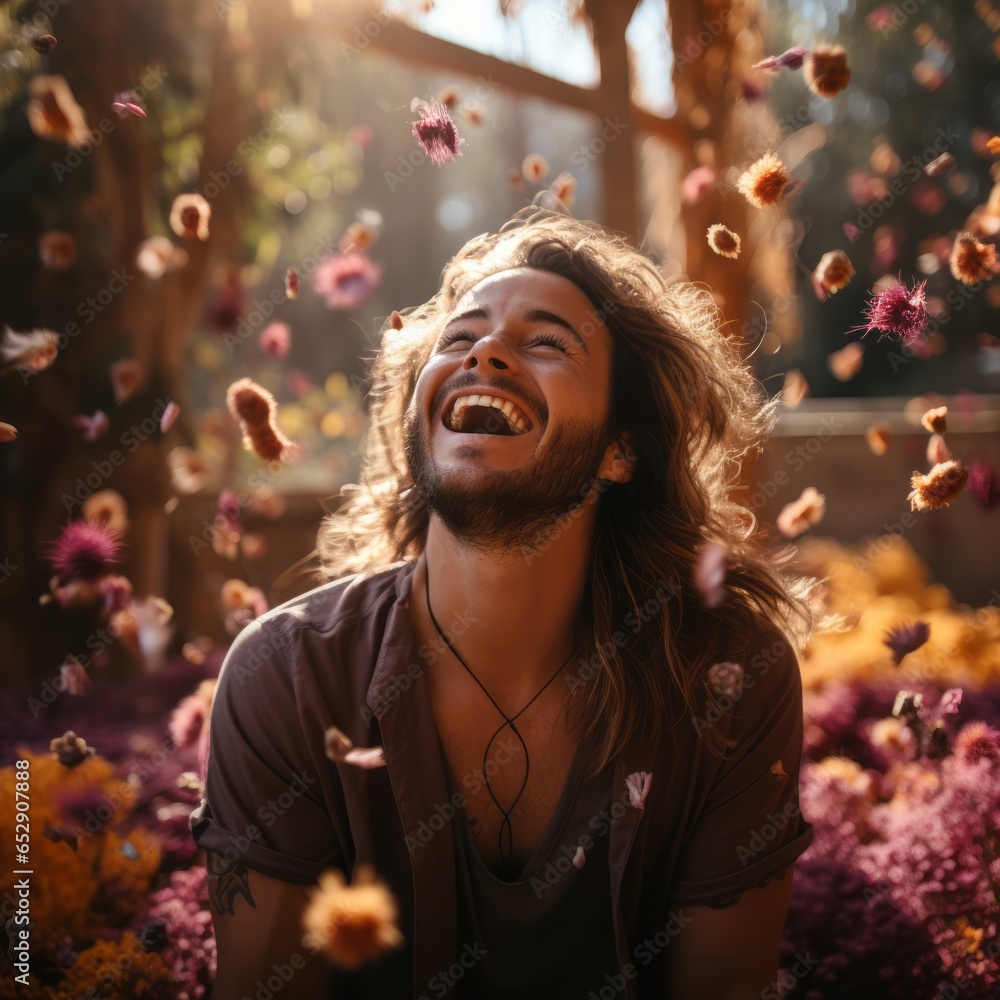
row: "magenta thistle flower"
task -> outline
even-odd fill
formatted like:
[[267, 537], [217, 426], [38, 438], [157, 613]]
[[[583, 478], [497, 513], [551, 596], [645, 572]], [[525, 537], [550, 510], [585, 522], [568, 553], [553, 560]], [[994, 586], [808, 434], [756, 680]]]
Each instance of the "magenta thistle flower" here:
[[876, 329], [895, 336], [906, 346], [912, 345], [924, 335], [928, 321], [924, 288], [926, 281], [916, 284], [910, 290], [901, 282], [880, 293], [874, 293], [866, 309], [867, 324], [852, 328], [857, 330], [864, 329], [866, 333]]
[[122, 541], [118, 534], [99, 524], [82, 521], [73, 521], [63, 526], [60, 536], [52, 545], [49, 559], [63, 583], [73, 580], [94, 581], [111, 572], [111, 567], [120, 560]]
[[382, 274], [380, 266], [360, 251], [352, 250], [343, 254], [332, 254], [319, 263], [313, 275], [313, 286], [322, 297], [328, 309], [349, 311], [360, 307], [381, 284]]
[[450, 160], [456, 159], [462, 155], [459, 148], [464, 142], [459, 136], [456, 126], [447, 109], [437, 101], [427, 105], [421, 102], [419, 109], [421, 118], [412, 124], [412, 133], [432, 162], [440, 165]]
[[899, 625], [887, 631], [884, 642], [893, 653], [894, 665], [898, 667], [905, 656], [919, 648], [927, 642], [930, 634], [930, 625], [920, 620], [912, 623]]
[[968, 490], [985, 509], [991, 509], [996, 506], [1000, 498], [993, 469], [988, 463], [973, 459], [969, 466], [969, 473], [967, 485]]
[[767, 71], [776, 72], [784, 67], [794, 71], [801, 68], [805, 58], [808, 54], [808, 50], [801, 46], [797, 46], [787, 50], [779, 56], [770, 56], [754, 65], [753, 68]]

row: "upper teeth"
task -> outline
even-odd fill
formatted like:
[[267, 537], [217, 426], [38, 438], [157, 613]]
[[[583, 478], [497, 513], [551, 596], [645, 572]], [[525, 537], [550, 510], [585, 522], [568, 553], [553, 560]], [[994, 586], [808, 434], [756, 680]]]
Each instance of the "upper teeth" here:
[[486, 395], [471, 395], [458, 398], [453, 405], [449, 422], [452, 429], [457, 431], [461, 429], [463, 415], [466, 408], [473, 405], [492, 407], [500, 411], [504, 416], [511, 429], [518, 434], [523, 433], [528, 429], [530, 422], [525, 415], [512, 401]]

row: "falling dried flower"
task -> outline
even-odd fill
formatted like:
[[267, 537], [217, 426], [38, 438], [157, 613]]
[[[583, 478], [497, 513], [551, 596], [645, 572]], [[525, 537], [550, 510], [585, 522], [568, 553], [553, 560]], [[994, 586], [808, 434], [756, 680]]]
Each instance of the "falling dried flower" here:
[[170, 214], [169, 223], [175, 234], [183, 238], [192, 239], [207, 240], [209, 235], [209, 222], [212, 212], [211, 206], [201, 194], [195, 192], [179, 194], [174, 200]]
[[541, 154], [533, 153], [529, 153], [524, 159], [522, 163], [521, 170], [523, 177], [530, 183], [540, 183], [548, 174], [550, 169], [547, 160]]
[[176, 420], [180, 413], [180, 407], [175, 401], [169, 401], [160, 419], [160, 427], [161, 433], [166, 433]]
[[356, 969], [387, 951], [400, 947], [405, 940], [397, 925], [398, 906], [390, 890], [376, 877], [370, 865], [358, 865], [353, 885], [348, 886], [342, 873], [334, 870], [320, 874], [318, 888], [310, 891], [310, 901], [303, 914], [304, 942], [308, 948], [322, 951], [334, 964], [347, 969]]
[[132, 89], [116, 94], [112, 102], [112, 107], [116, 112], [120, 118], [126, 118], [130, 114], [137, 117], [146, 117], [146, 113], [142, 106], [140, 97]]
[[81, 516], [86, 522], [97, 525], [115, 534], [122, 535], [128, 530], [129, 524], [127, 503], [121, 493], [113, 489], [105, 489], [92, 494], [84, 500], [81, 509]]
[[38, 52], [43, 55], [47, 55], [51, 53], [57, 45], [57, 38], [51, 34], [41, 34], [32, 36], [30, 42], [31, 46]]
[[60, 667], [60, 678], [64, 689], [74, 696], [82, 696], [92, 685], [91, 679], [86, 670], [76, 656], [70, 655], [66, 661]]
[[866, 442], [873, 453], [878, 456], [882, 456], [887, 452], [889, 443], [891, 438], [891, 431], [887, 425], [877, 424], [868, 427], [865, 433]]
[[947, 420], [948, 406], [939, 406], [927, 410], [921, 417], [921, 425], [928, 431], [934, 434], [944, 434], [947, 430]]
[[1000, 266], [995, 247], [991, 244], [983, 243], [970, 233], [964, 231], [956, 239], [949, 257], [950, 270], [953, 277], [968, 285], [973, 285], [990, 278], [1000, 270]]
[[313, 286], [322, 297], [327, 308], [334, 310], [352, 310], [361, 306], [381, 284], [382, 274], [381, 267], [359, 250], [353, 249], [343, 254], [332, 254], [323, 259], [316, 268], [313, 275]]
[[449, 85], [442, 89], [437, 96], [438, 103], [449, 110], [455, 108], [460, 100], [461, 94], [460, 89], [454, 85]]
[[842, 250], [835, 250], [824, 253], [813, 273], [814, 280], [822, 288], [825, 293], [834, 294], [846, 286], [855, 272], [852, 264], [846, 253]]
[[92, 416], [76, 415], [71, 418], [71, 424], [84, 430], [84, 440], [92, 442], [98, 439], [108, 430], [110, 423], [106, 414], [98, 409]]
[[976, 765], [982, 760], [993, 761], [1000, 760], [1000, 732], [981, 721], [974, 721], [965, 725], [954, 738], [953, 751], [956, 758]]
[[124, 576], [113, 574], [108, 574], [101, 577], [97, 582], [96, 588], [102, 600], [101, 614], [109, 619], [123, 609], [132, 601], [133, 595], [132, 583]]
[[768, 151], [745, 171], [738, 179], [737, 188], [753, 205], [761, 208], [774, 203], [779, 199], [788, 181], [789, 176], [786, 168], [773, 152]]
[[705, 607], [710, 608], [718, 607], [725, 599], [724, 581], [726, 574], [726, 561], [729, 549], [717, 542], [707, 542], [700, 549], [693, 573], [693, 584]]
[[804, 75], [806, 83], [815, 94], [822, 98], [831, 98], [845, 89], [849, 83], [851, 76], [851, 71], [847, 64], [846, 53], [841, 45], [818, 45], [808, 56], [804, 64]]
[[1000, 492], [997, 488], [995, 475], [991, 464], [974, 459], [970, 464], [969, 468], [968, 489], [975, 499], [986, 509], [992, 509], [1000, 500]]
[[708, 166], [700, 166], [693, 169], [684, 179], [682, 183], [682, 201], [687, 204], [694, 204], [700, 201], [708, 192], [716, 181], [716, 171]]
[[933, 466], [951, 460], [952, 456], [943, 436], [939, 434], [934, 434], [929, 438], [927, 450], [927, 460]]
[[293, 300], [298, 297], [299, 289], [299, 277], [295, 267], [289, 267], [286, 272], [285, 277], [285, 291], [288, 298]]
[[412, 124], [412, 133], [428, 157], [437, 165], [456, 159], [462, 155], [459, 147], [465, 142], [460, 137], [456, 126], [447, 109], [437, 102], [425, 103], [419, 101], [414, 109], [419, 111], [421, 117]]
[[866, 333], [876, 329], [895, 336], [908, 347], [921, 338], [926, 330], [928, 318], [924, 288], [927, 282], [919, 282], [911, 290], [901, 283], [894, 284], [882, 292], [873, 292], [872, 297], [866, 308], [867, 324], [853, 329], [864, 329]]
[[572, 863], [576, 868], [581, 869], [583, 868], [586, 862], [586, 854], [582, 845], [578, 845], [572, 859]]
[[178, 493], [185, 494], [195, 493], [202, 489], [213, 470], [207, 461], [198, 453], [188, 448], [179, 446], [172, 449], [167, 456], [172, 486]]
[[770, 56], [755, 64], [751, 68], [765, 71], [776, 72], [783, 68], [787, 68], [791, 70], [797, 70], [801, 68], [809, 51], [800, 45], [787, 50], [779, 56]]
[[966, 466], [958, 460], [951, 460], [935, 465], [926, 476], [916, 471], [911, 476], [912, 492], [908, 495], [911, 505], [911, 510], [938, 509], [949, 506], [958, 496], [966, 484], [969, 472]]
[[780, 758], [772, 764], [770, 768], [771, 773], [780, 778], [788, 777], [787, 773], [784, 769], [783, 762]]
[[352, 249], [363, 250], [374, 244], [378, 237], [378, 230], [374, 227], [357, 221], [350, 224], [345, 231], [339, 242], [339, 249], [345, 253]]
[[365, 769], [372, 769], [381, 767], [386, 765], [383, 746], [378, 746], [367, 748], [355, 748], [349, 737], [335, 726], [331, 726], [326, 729], [325, 736], [325, 754], [332, 762], [350, 764]]
[[112, 566], [119, 562], [123, 543], [119, 535], [103, 525], [84, 521], [72, 521], [63, 526], [57, 539], [52, 543], [48, 556], [49, 560], [62, 582], [79, 580], [84, 581], [94, 581], [111, 571]]
[[776, 519], [776, 526], [781, 533], [790, 539], [796, 537], [821, 520], [825, 513], [825, 496], [821, 494], [813, 487], [807, 487], [802, 493], [798, 499], [786, 505]]
[[562, 172], [554, 179], [549, 188], [549, 192], [568, 210], [572, 208], [575, 200], [577, 185], [576, 177], [570, 172]]
[[883, 641], [892, 651], [895, 666], [898, 667], [904, 657], [922, 646], [928, 641], [930, 633], [930, 625], [922, 620], [907, 624], [900, 624], [887, 631]]
[[40, 138], [47, 139], [77, 148], [92, 140], [84, 111], [76, 101], [65, 78], [59, 75], [39, 75], [32, 78], [29, 88], [30, 97], [26, 111], [31, 130]]
[[[170, 623], [174, 613], [173, 607], [165, 599], [151, 595], [134, 602], [111, 618], [111, 627], [121, 628], [123, 632], [130, 631], [134, 637], [134, 643], [146, 669], [150, 674], [158, 671], [164, 664], [166, 651], [172, 639], [173, 629]], [[123, 623], [119, 624], [122, 619], [130, 619], [130, 626]]]
[[51, 270], [60, 271], [68, 269], [76, 259], [76, 242], [70, 234], [60, 231], [50, 231], [42, 235], [39, 239], [39, 255], [44, 265]]
[[85, 740], [70, 729], [61, 737], [53, 739], [50, 743], [50, 751], [56, 755], [60, 763], [68, 769], [78, 766], [95, 752], [92, 747], [88, 747]]
[[58, 336], [55, 332], [44, 329], [38, 329], [27, 332], [18, 332], [6, 326], [0, 341], [0, 361], [5, 372], [17, 369], [23, 372], [37, 373], [49, 367], [54, 361], [58, 352]]
[[827, 366], [832, 375], [840, 381], [845, 382], [856, 376], [862, 367], [864, 351], [864, 345], [857, 342], [851, 342], [839, 351], [834, 352], [827, 356], [826, 361]]
[[630, 803], [634, 809], [644, 810], [644, 804], [651, 788], [652, 772], [640, 771], [626, 775], [626, 782]]
[[927, 163], [924, 169], [928, 176], [936, 177], [945, 176], [953, 170], [956, 165], [955, 157], [951, 153], [945, 152]]
[[153, 280], [158, 280], [165, 274], [184, 266], [189, 259], [187, 251], [174, 245], [166, 236], [158, 235], [141, 242], [137, 248], [135, 262], [138, 269], [145, 275]]
[[288, 324], [280, 321], [275, 321], [267, 326], [260, 335], [258, 343], [262, 352], [277, 359], [283, 358], [288, 354], [291, 344], [291, 329]]
[[735, 259], [739, 257], [741, 250], [741, 240], [739, 236], [722, 224], [712, 224], [707, 231], [707, 240], [710, 247], [716, 254], [729, 258]]
[[803, 374], [797, 369], [790, 369], [786, 374], [781, 392], [781, 400], [787, 408], [796, 408], [809, 393], [809, 385]]
[[119, 405], [132, 396], [142, 380], [143, 370], [141, 363], [134, 359], [126, 358], [112, 364], [109, 369], [109, 374], [114, 390], [115, 403]]
[[175, 744], [181, 749], [194, 746], [198, 743], [209, 717], [213, 700], [216, 683], [214, 677], [201, 682], [195, 692], [181, 700], [172, 713], [168, 723], [168, 730]]
[[269, 392], [249, 378], [243, 378], [231, 384], [227, 392], [227, 405], [232, 415], [240, 424], [243, 435], [243, 446], [265, 461], [283, 461], [291, 459], [300, 449], [283, 434], [277, 425], [277, 403]]
[[993, 136], [987, 141], [986, 146], [989, 151], [995, 155], [1000, 153], [1000, 136]]
[[463, 115], [470, 125], [475, 127], [483, 124], [486, 119], [486, 111], [480, 103], [471, 99], [467, 99], [462, 105], [460, 110]]
[[744, 668], [740, 664], [728, 661], [713, 664], [709, 669], [707, 675], [709, 684], [717, 695], [735, 700], [741, 698], [743, 691]]
[[18, 433], [17, 429], [14, 425], [4, 422], [0, 422], [0, 442], [7, 443], [16, 439]]

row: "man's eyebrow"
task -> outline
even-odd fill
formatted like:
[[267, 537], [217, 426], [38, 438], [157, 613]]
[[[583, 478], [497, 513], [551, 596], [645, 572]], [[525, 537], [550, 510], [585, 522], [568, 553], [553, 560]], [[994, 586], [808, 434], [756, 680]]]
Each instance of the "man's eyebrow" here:
[[[574, 335], [584, 349], [589, 353], [587, 346], [583, 338], [569, 322], [557, 315], [545, 310], [535, 309], [525, 313], [522, 319], [526, 322], [548, 322], [562, 327]], [[489, 319], [489, 312], [482, 308], [475, 308], [466, 311], [450, 320], [447, 325], [449, 326], [453, 323], [471, 319]]]

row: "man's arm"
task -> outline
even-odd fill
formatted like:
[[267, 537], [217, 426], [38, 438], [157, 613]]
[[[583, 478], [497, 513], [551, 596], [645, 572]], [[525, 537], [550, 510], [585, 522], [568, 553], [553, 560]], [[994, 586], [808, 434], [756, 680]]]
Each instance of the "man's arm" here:
[[777, 997], [776, 980], [780, 941], [788, 910], [792, 886], [793, 866], [784, 877], [761, 888], [747, 891], [737, 903], [724, 909], [685, 905], [682, 912], [691, 920], [671, 942], [667, 950], [666, 995], [681, 1000], [760, 1000], [769, 996]]
[[308, 902], [308, 886], [281, 881], [248, 868], [239, 860], [228, 862], [215, 852], [208, 852], [208, 893], [218, 952], [217, 974], [212, 995], [213, 1000], [242, 1000], [256, 997], [260, 983], [278, 975], [283, 981], [282, 997], [288, 1000], [299, 998], [322, 1000], [332, 997], [337, 982], [336, 969], [324, 958], [303, 946], [302, 914]]

